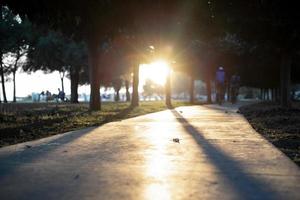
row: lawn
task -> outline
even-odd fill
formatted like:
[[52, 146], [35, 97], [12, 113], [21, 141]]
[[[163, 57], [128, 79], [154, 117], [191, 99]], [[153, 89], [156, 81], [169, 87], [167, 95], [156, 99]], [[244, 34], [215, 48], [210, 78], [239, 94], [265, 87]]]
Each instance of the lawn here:
[[286, 109], [282, 108], [276, 103], [265, 102], [241, 107], [240, 111], [248, 120], [255, 130], [261, 134], [267, 139], [295, 162], [300, 167], [300, 103], [294, 103], [292, 109]]
[[[0, 147], [41, 138], [87, 127], [96, 126], [109, 122], [133, 117], [145, 114], [159, 111], [167, 109], [165, 103], [161, 101], [153, 101], [149, 102], [141, 102], [139, 107], [134, 108], [130, 108], [129, 103], [121, 102], [106, 102], [102, 104], [102, 111], [89, 112], [88, 108], [88, 104], [70, 104], [64, 103], [60, 104], [52, 103], [34, 103], [0, 104]], [[174, 101], [172, 105], [175, 107], [187, 105], [190, 103]]]

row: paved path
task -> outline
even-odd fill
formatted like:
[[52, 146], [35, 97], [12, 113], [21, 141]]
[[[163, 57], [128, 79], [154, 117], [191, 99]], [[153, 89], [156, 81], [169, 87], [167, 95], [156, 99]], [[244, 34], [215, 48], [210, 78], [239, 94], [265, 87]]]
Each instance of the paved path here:
[[[300, 199], [300, 170], [296, 165], [253, 130], [243, 117], [234, 112], [234, 108], [229, 108], [225, 111], [223, 107], [213, 106], [195, 106], [191, 107], [183, 107], [107, 124], [100, 127], [76, 131], [32, 142], [12, 146], [0, 149], [0, 199], [127, 199], [269, 199]], [[179, 143], [173, 141], [173, 138], [180, 138]]]

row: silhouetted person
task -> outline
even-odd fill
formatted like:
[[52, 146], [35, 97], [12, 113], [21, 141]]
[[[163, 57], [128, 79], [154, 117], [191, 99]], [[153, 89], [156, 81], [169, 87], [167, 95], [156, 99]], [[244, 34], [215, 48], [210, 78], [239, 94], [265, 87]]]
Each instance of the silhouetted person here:
[[237, 97], [239, 92], [240, 82], [240, 76], [237, 75], [237, 74], [233, 74], [235, 75], [232, 75], [230, 82], [230, 86], [231, 100], [232, 104], [236, 103], [237, 101]]
[[58, 99], [62, 99], [60, 100], [63, 101], [65, 100], [65, 93], [58, 88], [58, 92], [59, 90], [58, 95]]
[[51, 95], [51, 94], [47, 89], [46, 94], [46, 101], [47, 103], [49, 99], [50, 101]]
[[224, 100], [225, 83], [225, 72], [223, 68], [224, 67], [219, 67], [217, 71], [216, 72], [216, 98], [217, 104], [218, 102], [221, 106], [223, 100]]
[[43, 90], [38, 96], [38, 102], [40, 102], [41, 98], [42, 95], [42, 101], [45, 94], [45, 92]]

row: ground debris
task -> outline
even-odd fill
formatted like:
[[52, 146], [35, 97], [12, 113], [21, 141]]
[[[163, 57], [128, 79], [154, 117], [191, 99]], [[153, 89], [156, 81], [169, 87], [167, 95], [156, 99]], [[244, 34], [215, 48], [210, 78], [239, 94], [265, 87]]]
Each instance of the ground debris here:
[[79, 178], [81, 176], [78, 174], [75, 176], [74, 177], [75, 180]]
[[178, 143], [180, 143], [180, 139], [178, 138], [173, 138], [173, 142]]

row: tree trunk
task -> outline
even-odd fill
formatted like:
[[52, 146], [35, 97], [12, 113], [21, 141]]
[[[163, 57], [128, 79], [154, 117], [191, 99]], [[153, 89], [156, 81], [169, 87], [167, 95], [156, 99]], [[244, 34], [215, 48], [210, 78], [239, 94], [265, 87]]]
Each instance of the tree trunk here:
[[274, 88], [272, 88], [272, 101], [275, 102], [276, 100], [276, 89]]
[[89, 66], [89, 70], [90, 90], [91, 88], [90, 97], [90, 110], [95, 111], [97, 111], [101, 109], [100, 88], [99, 69], [99, 59], [98, 42], [97, 40], [93, 40], [93, 38], [89, 38], [91, 39], [88, 42], [88, 54]]
[[16, 73], [15, 68], [13, 71], [13, 102], [16, 102], [16, 83], [15, 79]]
[[132, 97], [131, 106], [134, 107], [139, 106], [139, 96], [138, 92], [139, 78], [139, 64], [136, 64], [133, 68], [133, 88]]
[[[3, 97], [4, 104], [5, 103], [7, 103], [6, 95], [5, 90], [5, 86], [3, 66], [2, 59], [3, 55], [2, 57], [2, 51], [0, 48], [0, 73], [2, 85]], [[3, 20], [2, 10], [2, 6], [0, 6], [0, 19]], [[0, 103], [2, 103], [1, 99], [0, 98]]]
[[290, 90], [291, 72], [291, 63], [292, 59], [290, 54], [286, 53], [283, 53], [281, 59], [280, 75], [281, 93], [281, 106], [286, 108], [290, 107]]
[[194, 104], [194, 92], [195, 88], [194, 81], [195, 83], [194, 76], [190, 76], [190, 103], [193, 104]]
[[0, 56], [1, 56], [0, 67], [0, 71], [2, 86], [3, 98], [3, 102], [6, 103], [7, 103], [7, 100], [5, 86], [5, 81], [4, 72], [2, 60], [2, 53]]
[[129, 87], [129, 81], [127, 80], [125, 80], [126, 96], [126, 101], [129, 102], [130, 102], [130, 98]]
[[60, 73], [61, 84], [62, 92], [64, 92], [64, 81], [65, 71], [60, 72], [61, 74]]
[[61, 78], [61, 82], [62, 92], [64, 92], [64, 78]]
[[79, 76], [79, 70], [76, 68], [71, 67], [70, 71], [71, 87], [71, 103], [78, 103], [78, 92]]
[[18, 68], [18, 62], [21, 56], [19, 51], [17, 51], [15, 63], [13, 67], [13, 102], [16, 102], [16, 72]]
[[116, 90], [115, 102], [116, 101], [117, 103], [120, 99], [119, 90]]
[[211, 81], [209, 76], [206, 81], [206, 87], [207, 99], [207, 103], [210, 103], [208, 104], [212, 103], [211, 92], [212, 91], [211, 88]]
[[279, 102], [280, 100], [280, 94], [278, 86], [275, 90], [275, 96], [276, 102]]

